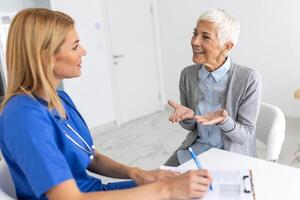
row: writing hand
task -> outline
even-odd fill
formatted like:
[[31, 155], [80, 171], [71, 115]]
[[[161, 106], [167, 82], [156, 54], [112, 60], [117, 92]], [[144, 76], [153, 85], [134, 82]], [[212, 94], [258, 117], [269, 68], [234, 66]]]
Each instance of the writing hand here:
[[211, 183], [212, 179], [207, 170], [192, 170], [176, 177], [169, 182], [169, 189], [171, 192], [171, 199], [176, 200], [181, 200], [198, 198], [202, 198], [207, 191], [208, 187]]

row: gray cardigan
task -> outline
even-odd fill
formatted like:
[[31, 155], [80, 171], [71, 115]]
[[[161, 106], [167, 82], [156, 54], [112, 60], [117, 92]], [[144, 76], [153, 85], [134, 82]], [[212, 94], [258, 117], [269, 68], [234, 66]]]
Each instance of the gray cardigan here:
[[[223, 138], [224, 149], [229, 151], [251, 156], [256, 156], [256, 140], [255, 135], [256, 123], [258, 115], [261, 95], [261, 79], [258, 73], [254, 70], [250, 68], [241, 66], [231, 63], [227, 86], [226, 99], [223, 108], [228, 111], [229, 117], [227, 121], [223, 124], [218, 125], [223, 133], [222, 140]], [[190, 108], [195, 112], [198, 101], [204, 97], [204, 95], [199, 87], [199, 80], [198, 75], [199, 69], [204, 65], [193, 65], [187, 67], [182, 70], [179, 86], [181, 104]], [[180, 123], [182, 127], [190, 131], [185, 139], [182, 143], [179, 149], [185, 149], [192, 145], [192, 143], [197, 139], [198, 132], [195, 120], [185, 120]]]

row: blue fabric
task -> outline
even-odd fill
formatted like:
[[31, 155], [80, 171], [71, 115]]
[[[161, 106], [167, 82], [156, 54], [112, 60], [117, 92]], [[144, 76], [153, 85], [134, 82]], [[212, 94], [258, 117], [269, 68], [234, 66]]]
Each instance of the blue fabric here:
[[[85, 192], [101, 190], [102, 181], [88, 175], [86, 170], [90, 163], [89, 154], [85, 152], [76, 146], [63, 134], [66, 132], [76, 141], [84, 147], [83, 143], [64, 123], [57, 112], [54, 109], [51, 113], [47, 107], [47, 103], [41, 99], [32, 97], [25, 95], [16, 95], [9, 100], [1, 114], [0, 121], [0, 145], [3, 155], [6, 160], [16, 188], [16, 192], [19, 199], [48, 199], [43, 194], [53, 187], [69, 179], [75, 179], [80, 191]], [[89, 146], [94, 145], [89, 131], [82, 117], [76, 108], [69, 96], [64, 92], [58, 91], [61, 98], [68, 117], [67, 122], [82, 136]]]
[[135, 182], [131, 181], [123, 181], [121, 182], [115, 182], [106, 184], [102, 184], [99, 190], [101, 191], [118, 190], [127, 189], [131, 188], [136, 187], [136, 186]]
[[[207, 71], [205, 67], [200, 68], [198, 76], [199, 78], [199, 87], [202, 92], [204, 97], [199, 101], [196, 110], [196, 115], [203, 115], [220, 109], [224, 104], [226, 96], [226, 89], [228, 78], [228, 73], [230, 66], [230, 57], [227, 57], [226, 61], [221, 67], [217, 69], [212, 72]], [[201, 123], [197, 123], [198, 136], [196, 140], [191, 147], [195, 152], [198, 155], [204, 152], [213, 147], [218, 148], [222, 148], [223, 144], [222, 137], [222, 133], [220, 129], [217, 125], [202, 125]], [[184, 149], [182, 150], [178, 150], [177, 155], [180, 164], [181, 164], [191, 159], [190, 155], [188, 151]]]
[[[196, 111], [196, 115], [204, 115], [210, 112], [212, 112], [220, 109], [224, 104], [226, 96], [226, 88], [228, 77], [228, 71], [230, 67], [230, 58], [228, 57], [225, 63], [221, 67], [216, 70], [212, 72], [207, 71], [205, 67], [201, 68], [199, 71], [199, 89], [204, 93], [204, 98], [200, 100], [197, 106]], [[222, 144], [221, 132], [220, 128], [216, 125], [202, 125], [201, 123], [197, 123], [198, 137], [196, 141], [202, 143], [208, 144], [212, 147], [219, 148]]]

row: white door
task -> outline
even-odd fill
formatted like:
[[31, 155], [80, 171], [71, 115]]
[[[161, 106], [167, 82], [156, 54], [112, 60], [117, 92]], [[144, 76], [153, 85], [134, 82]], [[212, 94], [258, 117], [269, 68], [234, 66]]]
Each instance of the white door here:
[[155, 46], [155, 33], [153, 23], [153, 17], [151, 7], [151, 0], [106, 0], [107, 15], [111, 42], [114, 80], [117, 116], [118, 123], [123, 123], [155, 112], [161, 109], [161, 105], [159, 83], [158, 65]]

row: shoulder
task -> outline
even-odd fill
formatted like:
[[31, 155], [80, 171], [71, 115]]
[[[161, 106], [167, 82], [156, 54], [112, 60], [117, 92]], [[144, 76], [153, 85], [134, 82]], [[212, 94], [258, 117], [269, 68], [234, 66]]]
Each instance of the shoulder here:
[[260, 81], [261, 79], [259, 72], [253, 68], [241, 65], [234, 63], [231, 64], [231, 65], [233, 76], [240, 80], [256, 81]]
[[198, 75], [198, 72], [202, 65], [196, 64], [188, 66], [183, 69], [182, 68], [181, 75], [182, 79], [184, 77], [189, 77], [197, 75], [196, 76]]
[[43, 105], [37, 100], [33, 97], [26, 95], [20, 94], [22, 95], [17, 95], [12, 97], [7, 103], [4, 108], [0, 116], [1, 125], [1, 129], [5, 128], [7, 130], [16, 130], [20, 131], [26, 129], [26, 127], [31, 128], [35, 127], [41, 122], [45, 124], [51, 123], [52, 119], [51, 114], [47, 106]]
[[201, 67], [201, 63], [200, 65], [198, 64], [192, 64], [194, 65], [185, 66], [187, 67], [183, 68], [181, 72], [187, 73], [191, 73], [198, 72]]
[[[24, 94], [19, 94], [12, 97], [11, 98], [7, 103], [4, 108], [1, 114], [1, 116], [10, 115], [10, 114], [14, 114], [15, 116], [15, 117], [22, 116], [26, 117], [30, 113], [35, 113], [37, 112], [42, 114], [46, 114], [48, 111], [47, 107], [43, 105], [36, 99], [32, 96], [31, 96]], [[17, 115], [15, 115], [15, 114], [19, 114]]]
[[51, 114], [47, 107], [41, 103], [33, 97], [23, 94], [18, 95], [14, 96], [8, 101], [3, 110], [0, 116], [0, 138], [10, 141], [22, 140], [24, 142], [30, 138], [34, 138], [38, 133], [45, 137], [46, 135], [41, 133], [48, 133], [52, 125], [52, 119]]

